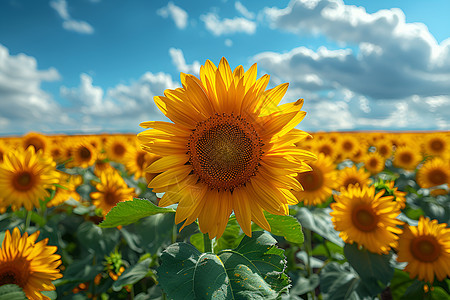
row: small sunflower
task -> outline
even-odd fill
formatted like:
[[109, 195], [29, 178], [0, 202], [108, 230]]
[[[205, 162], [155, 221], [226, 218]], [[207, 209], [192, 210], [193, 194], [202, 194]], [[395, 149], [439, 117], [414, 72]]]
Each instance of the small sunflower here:
[[29, 147], [25, 150], [19, 149], [7, 153], [2, 164], [0, 166], [0, 202], [0, 206], [7, 206], [11, 205], [12, 209], [16, 210], [24, 206], [26, 210], [30, 211], [35, 207], [40, 207], [39, 199], [43, 200], [46, 197], [50, 195], [47, 189], [54, 189], [54, 184], [59, 182], [59, 173], [56, 169], [56, 164], [49, 156], [42, 155], [41, 151], [35, 153], [34, 147]]
[[111, 168], [106, 170], [100, 174], [100, 182], [91, 182], [95, 187], [97, 191], [90, 193], [90, 196], [94, 205], [99, 208], [103, 211], [103, 215], [105, 215], [119, 202], [128, 201], [133, 199], [134, 194], [134, 188], [129, 188], [122, 177], [120, 175], [115, 169]]
[[423, 144], [424, 148], [425, 155], [442, 156], [449, 152], [449, 142], [450, 142], [447, 136], [443, 133], [433, 133], [435, 134], [430, 134], [426, 135]]
[[80, 140], [77, 142], [75, 142], [71, 152], [73, 160], [68, 163], [68, 167], [74, 166], [79, 167], [86, 168], [94, 164], [96, 160], [97, 152], [95, 148], [86, 140]]
[[305, 112], [301, 111], [303, 99], [290, 103], [278, 105], [287, 90], [288, 84], [282, 84], [268, 90], [269, 76], [265, 75], [257, 80], [257, 68], [255, 63], [246, 73], [241, 65], [232, 71], [226, 59], [222, 58], [217, 68], [209, 59], [200, 70], [200, 78], [182, 73], [181, 80], [183, 87], [172, 90], [165, 90], [164, 95], [155, 97], [155, 101], [160, 110], [174, 123], [162, 122], [144, 122], [140, 126], [153, 129], [142, 132], [138, 136], [145, 149], [162, 157], [149, 166], [146, 172], [155, 173], [162, 172], [148, 184], [156, 192], [166, 192], [158, 205], [165, 206], [178, 203], [175, 219], [176, 223], [184, 222], [182, 228], [198, 219], [200, 231], [209, 234], [210, 238], [222, 236], [230, 214], [234, 211], [236, 218], [246, 235], [251, 236], [251, 220], [270, 232], [270, 227], [264, 216], [263, 211], [279, 215], [288, 215], [288, 205], [298, 203], [290, 190], [300, 190], [301, 186], [295, 178], [297, 174], [311, 169], [303, 161], [316, 158], [311, 152], [295, 147], [296, 143], [304, 140], [309, 134], [293, 128], [305, 117]]
[[36, 152], [40, 150], [44, 153], [46, 153], [48, 145], [48, 138], [45, 136], [41, 134], [33, 132], [30, 132], [22, 138], [22, 144], [24, 149], [26, 149], [30, 146], [34, 147]]
[[313, 152], [318, 153], [323, 153], [324, 155], [329, 157], [334, 161], [338, 153], [336, 149], [336, 145], [329, 139], [324, 139], [317, 141], [313, 140]]
[[365, 169], [367, 170], [373, 175], [377, 174], [384, 170], [385, 164], [385, 160], [379, 153], [375, 152], [369, 152], [364, 156], [362, 160], [364, 163]]
[[366, 169], [362, 167], [358, 169], [355, 165], [351, 167], [347, 167], [343, 169], [340, 170], [338, 175], [339, 184], [341, 187], [341, 189], [347, 189], [349, 186], [354, 185], [358, 185], [361, 187], [368, 185], [371, 183], [370, 177], [370, 173], [365, 170]]
[[439, 158], [435, 158], [428, 161], [423, 164], [420, 168], [416, 174], [416, 180], [420, 187], [425, 188], [429, 188], [445, 184], [450, 184], [450, 172], [449, 165]]
[[432, 283], [435, 276], [440, 282], [450, 275], [450, 228], [447, 228], [448, 224], [438, 224], [437, 220], [431, 220], [422, 216], [419, 220], [418, 226], [414, 226], [406, 225], [403, 232], [399, 237], [398, 255], [397, 260], [400, 262], [407, 262], [405, 269], [410, 275], [411, 278], [419, 277], [417, 279]]
[[77, 201], [80, 201], [80, 196], [75, 189], [84, 181], [81, 175], [70, 175], [66, 173], [60, 172], [60, 180], [59, 185], [65, 188], [58, 187], [56, 188], [54, 197], [47, 203], [47, 207], [52, 207], [57, 206], [63, 203], [71, 198]]
[[100, 177], [101, 173], [108, 169], [113, 169], [107, 158], [106, 153], [102, 152], [101, 152], [97, 154], [97, 158], [94, 165], [94, 174], [98, 177]]
[[420, 153], [419, 149], [415, 148], [410, 146], [401, 146], [397, 148], [396, 149], [394, 153], [393, 165], [396, 167], [405, 169], [406, 170], [414, 170], [422, 160], [422, 157]]
[[353, 244], [355, 241], [359, 246], [363, 246], [370, 251], [379, 254], [387, 254], [392, 246], [394, 249], [397, 245], [398, 234], [403, 231], [396, 226], [404, 223], [395, 218], [400, 214], [399, 206], [393, 201], [393, 196], [388, 196], [382, 197], [384, 190], [375, 195], [375, 186], [367, 187], [351, 186], [347, 190], [341, 191], [341, 195], [334, 195], [336, 202], [331, 204], [332, 212], [330, 212], [335, 229], [340, 232], [340, 237], [347, 243]]
[[125, 157], [125, 166], [127, 169], [128, 173], [133, 174], [135, 180], [144, 177], [146, 173], [145, 170], [149, 165], [161, 157], [141, 149], [136, 149], [132, 148], [134, 149], [130, 149]]
[[339, 155], [342, 161], [343, 160], [349, 158], [351, 159], [358, 151], [359, 147], [360, 148], [358, 140], [356, 138], [349, 134], [344, 134], [338, 142], [337, 147]]
[[57, 246], [47, 246], [48, 238], [35, 243], [38, 237], [40, 232], [38, 231], [29, 236], [27, 232], [21, 236], [19, 229], [15, 227], [12, 234], [7, 229], [0, 251], [0, 286], [7, 284], [16, 284], [22, 288], [28, 299], [51, 299], [41, 294], [41, 291], [46, 291], [55, 290], [55, 287], [51, 281], [61, 278], [62, 276], [58, 267], [61, 263], [60, 255], [54, 254], [57, 250]]
[[308, 162], [308, 164], [313, 170], [297, 174], [296, 178], [300, 183], [304, 190], [302, 191], [294, 191], [293, 193], [295, 197], [306, 205], [317, 205], [324, 202], [332, 195], [332, 191], [336, 186], [336, 178], [337, 174], [335, 170], [335, 166], [331, 158], [320, 153], [316, 161]]
[[115, 136], [113, 137], [109, 137], [105, 145], [105, 149], [107, 154], [107, 157], [112, 161], [122, 163], [124, 162], [127, 151], [129, 150], [128, 143], [127, 139], [123, 137], [119, 136]]
[[389, 158], [392, 154], [393, 147], [392, 143], [389, 139], [381, 138], [375, 142], [375, 147], [376, 153], [377, 153], [385, 159]]

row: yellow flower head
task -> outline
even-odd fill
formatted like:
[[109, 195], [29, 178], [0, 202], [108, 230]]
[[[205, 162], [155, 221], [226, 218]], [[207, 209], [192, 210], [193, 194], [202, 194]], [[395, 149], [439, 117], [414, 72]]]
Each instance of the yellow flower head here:
[[426, 155], [440, 156], [441, 157], [447, 154], [448, 154], [450, 148], [449, 143], [450, 145], [450, 140], [448, 134], [446, 133], [432, 133], [434, 134], [429, 134], [425, 136], [423, 144], [424, 151]]
[[416, 173], [416, 180], [420, 187], [425, 188], [429, 188], [445, 184], [450, 184], [450, 173], [449, 164], [445, 162], [439, 158], [435, 158], [424, 163]]
[[22, 237], [19, 230], [16, 226], [12, 234], [7, 229], [0, 251], [0, 286], [7, 284], [16, 284], [22, 288], [28, 299], [50, 299], [39, 292], [44, 291], [56, 290], [52, 281], [62, 277], [58, 267], [61, 263], [60, 256], [54, 253], [58, 250], [56, 246], [47, 246], [48, 238], [35, 243], [40, 233], [38, 231], [29, 236], [25, 232]]
[[0, 207], [11, 206], [14, 211], [24, 206], [29, 212], [34, 207], [39, 207], [39, 199], [44, 200], [45, 196], [49, 196], [47, 189], [54, 189], [54, 184], [59, 182], [59, 174], [56, 170], [56, 164], [49, 156], [42, 155], [41, 151], [35, 152], [34, 147], [29, 147], [25, 150], [19, 149], [10, 152], [5, 156], [2, 164], [0, 164]]
[[375, 152], [368, 152], [363, 158], [364, 165], [367, 171], [368, 170], [372, 175], [377, 174], [384, 170], [385, 164], [385, 160], [379, 153]]
[[41, 134], [33, 132], [30, 132], [22, 138], [22, 144], [24, 149], [26, 149], [31, 146], [34, 147], [34, 148], [37, 153], [40, 149], [43, 153], [46, 153], [48, 145], [48, 138], [45, 136]]
[[70, 167], [76, 166], [79, 167], [86, 168], [94, 164], [96, 160], [97, 156], [97, 151], [93, 145], [86, 139], [81, 139], [73, 141], [72, 152], [71, 150], [72, 160], [65, 166]]
[[282, 84], [266, 91], [270, 76], [265, 75], [258, 79], [256, 64], [245, 72], [241, 65], [232, 70], [224, 57], [217, 68], [209, 59], [200, 70], [200, 79], [192, 75], [181, 74], [182, 88], [164, 91], [164, 96], [155, 97], [156, 104], [173, 123], [161, 122], [144, 122], [140, 126], [153, 129], [140, 133], [138, 137], [146, 150], [163, 157], [149, 166], [146, 172], [155, 173], [163, 172], [148, 184], [156, 192], [166, 192], [158, 205], [163, 206], [179, 203], [176, 214], [176, 223], [184, 222], [183, 227], [198, 219], [200, 230], [212, 237], [221, 237], [230, 215], [234, 211], [237, 220], [246, 234], [251, 236], [251, 221], [270, 231], [270, 227], [262, 211], [280, 215], [288, 214], [288, 205], [298, 202], [290, 190], [301, 190], [301, 186], [295, 178], [297, 174], [311, 169], [303, 162], [315, 158], [312, 153], [297, 148], [294, 144], [304, 140], [309, 134], [293, 128], [305, 117], [305, 112], [300, 111], [304, 100], [278, 105], [287, 90], [288, 84]]
[[107, 155], [107, 157], [111, 160], [115, 162], [123, 163], [127, 152], [128, 152], [129, 148], [128, 144], [129, 144], [126, 138], [121, 136], [116, 136], [112, 137], [112, 136], [107, 139], [105, 146], [105, 148]]
[[393, 165], [397, 167], [402, 168], [406, 170], [414, 170], [422, 160], [422, 157], [418, 148], [413, 146], [410, 144], [411, 145], [404, 146], [400, 146], [395, 150], [394, 154]]
[[368, 185], [371, 183], [370, 177], [370, 173], [365, 170], [366, 169], [362, 167], [358, 169], [355, 165], [351, 167], [347, 167], [339, 171], [339, 184], [341, 187], [341, 189], [346, 189], [350, 187], [352, 185], [357, 185], [361, 187]]
[[450, 276], [450, 229], [446, 223], [438, 224], [437, 220], [431, 220], [428, 218], [421, 217], [417, 226], [406, 225], [404, 231], [399, 237], [398, 255], [397, 260], [400, 262], [408, 262], [407, 266], [405, 267], [405, 271], [409, 272], [411, 278], [419, 277], [417, 279], [432, 283], [434, 280], [435, 274], [439, 282]]
[[403, 231], [396, 226], [403, 223], [395, 218], [400, 214], [399, 206], [393, 200], [393, 196], [382, 197], [384, 190], [375, 195], [375, 186], [367, 187], [352, 186], [347, 190], [341, 191], [341, 195], [334, 195], [336, 202], [330, 205], [333, 210], [330, 214], [336, 230], [340, 231], [340, 235], [345, 242], [352, 244], [355, 242], [372, 252], [380, 254], [387, 254], [391, 247], [395, 248], [397, 244], [398, 234]]

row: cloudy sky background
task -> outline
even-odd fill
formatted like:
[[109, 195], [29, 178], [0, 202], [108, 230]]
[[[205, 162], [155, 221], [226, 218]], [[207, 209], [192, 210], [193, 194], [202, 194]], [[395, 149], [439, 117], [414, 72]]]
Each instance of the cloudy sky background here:
[[271, 74], [271, 86], [286, 82], [291, 83], [283, 101], [291, 102], [304, 97], [307, 115], [298, 128], [308, 131], [390, 130], [450, 130], [450, 0], [415, 1], [403, 0], [359, 1], [323, 0], [259, 1], [204, 0], [189, 1], [54, 0], [48, 1], [6, 0], [0, 2], [0, 135], [14, 135], [34, 131], [58, 133], [140, 132], [139, 122], [151, 120], [167, 120], [154, 105], [153, 96], [162, 94], [164, 89], [180, 87], [179, 72], [198, 74], [200, 65], [210, 58], [217, 65], [223, 55], [233, 68], [241, 64], [246, 69], [256, 62], [260, 75]]

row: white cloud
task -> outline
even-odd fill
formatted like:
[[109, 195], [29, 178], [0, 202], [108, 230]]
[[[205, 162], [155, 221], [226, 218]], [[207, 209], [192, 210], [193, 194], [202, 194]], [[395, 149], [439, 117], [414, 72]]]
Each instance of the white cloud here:
[[11, 55], [6, 47], [0, 44], [0, 124], [2, 125], [0, 131], [1, 134], [24, 132], [32, 128], [34, 130], [48, 130], [50, 126], [57, 126], [67, 121], [67, 116], [61, 110], [60, 106], [54, 101], [50, 95], [41, 89], [41, 83], [45, 81], [55, 81], [60, 79], [60, 75], [56, 69], [52, 68], [45, 70], [39, 70], [37, 66], [37, 62], [35, 58], [24, 54]]
[[[69, 31], [72, 31], [84, 34], [90, 34], [94, 33], [94, 28], [88, 23], [84, 21], [76, 20], [72, 19], [68, 11], [68, 8], [66, 0], [54, 0], [50, 1], [50, 5], [58, 14], [63, 20], [63, 28]], [[96, 1], [91, 1], [94, 2]]]
[[211, 13], [206, 14], [199, 17], [205, 24], [206, 29], [216, 36], [226, 35], [229, 34], [238, 33], [255, 34], [257, 26], [255, 22], [244, 18], [236, 17], [232, 19], [224, 18], [226, 19], [221, 20], [217, 14], [211, 12]]
[[114, 87], [105, 90], [98, 86], [94, 86], [92, 77], [86, 74], [80, 74], [80, 86], [72, 88], [61, 87], [60, 91], [61, 97], [70, 100], [77, 109], [85, 127], [84, 130], [93, 131], [119, 131], [138, 131], [140, 122], [151, 120], [163, 120], [165, 118], [156, 106], [153, 99], [154, 96], [163, 95], [164, 90], [169, 88], [173, 89], [180, 86], [174, 82], [169, 74], [159, 73], [155, 74], [148, 72], [141, 76], [138, 80], [127, 85], [123, 84], [119, 84]]
[[233, 45], [233, 41], [230, 39], [225, 39], [224, 43], [227, 47], [231, 47]]
[[185, 10], [180, 7], [176, 6], [173, 2], [169, 2], [167, 5], [157, 10], [157, 14], [164, 18], [166, 18], [170, 17], [174, 21], [177, 28], [182, 29], [187, 28], [188, 14]]
[[255, 18], [255, 14], [249, 11], [248, 10], [240, 1], [236, 1], [238, 2], [235, 2], [235, 9], [243, 16], [248, 19], [253, 19]]
[[184, 56], [183, 52], [181, 49], [173, 48], [169, 48], [169, 53], [171, 57], [173, 63], [176, 67], [179, 72], [181, 72], [195, 75], [199, 75], [200, 66], [201, 66], [199, 62], [198, 61], [194, 61], [191, 65], [187, 65]]

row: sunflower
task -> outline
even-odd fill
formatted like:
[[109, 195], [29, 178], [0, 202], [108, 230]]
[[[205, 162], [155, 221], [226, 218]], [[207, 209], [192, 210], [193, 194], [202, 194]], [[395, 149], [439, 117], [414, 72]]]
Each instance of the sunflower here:
[[362, 160], [366, 169], [367, 170], [373, 175], [377, 174], [384, 170], [385, 164], [385, 160], [379, 153], [375, 152], [369, 152], [364, 156]]
[[83, 183], [83, 179], [81, 175], [70, 175], [66, 173], [60, 172], [60, 180], [59, 185], [65, 188], [58, 187], [56, 188], [54, 197], [47, 203], [47, 207], [57, 206], [72, 198], [77, 201], [80, 201], [80, 195], [77, 193], [76, 188]]
[[210, 238], [221, 236], [233, 210], [237, 220], [245, 233], [251, 236], [251, 220], [264, 229], [270, 230], [270, 226], [264, 216], [263, 211], [279, 215], [288, 215], [288, 205], [299, 203], [290, 190], [302, 190], [301, 186], [295, 178], [297, 174], [311, 169], [303, 161], [315, 159], [314, 154], [293, 145], [307, 138], [308, 134], [293, 128], [305, 117], [305, 112], [301, 111], [304, 99], [278, 106], [288, 87], [287, 82], [266, 91], [269, 80], [268, 74], [256, 80], [257, 68], [255, 63], [246, 73], [240, 65], [232, 71], [226, 59], [222, 58], [217, 68], [209, 59], [200, 70], [200, 79], [192, 75], [181, 74], [182, 88], [164, 91], [165, 96], [155, 96], [155, 103], [173, 123], [163, 122], [144, 122], [140, 126], [153, 129], [142, 132], [138, 136], [145, 149], [163, 157], [149, 166], [147, 172], [153, 173], [164, 172], [154, 178], [148, 185], [156, 192], [165, 192], [159, 203], [163, 207], [179, 202], [175, 219], [176, 223], [184, 222], [182, 228], [198, 219], [200, 231], [209, 234]]
[[351, 167], [347, 167], [339, 171], [339, 176], [338, 180], [341, 187], [341, 189], [347, 189], [349, 186], [354, 185], [358, 185], [362, 187], [370, 184], [371, 182], [370, 177], [370, 173], [368, 172], [362, 167], [358, 169], [357, 169], [356, 165]]
[[388, 196], [382, 197], [384, 190], [375, 195], [375, 186], [367, 187], [352, 186], [347, 190], [343, 190], [340, 195], [334, 195], [336, 202], [331, 204], [332, 212], [330, 212], [335, 229], [340, 232], [339, 236], [347, 243], [353, 244], [355, 241], [359, 246], [363, 246], [370, 251], [379, 254], [387, 254], [391, 247], [395, 248], [397, 244], [398, 235], [403, 231], [396, 226], [403, 223], [395, 218], [400, 214], [399, 206], [393, 201], [393, 196]]
[[105, 215], [119, 202], [127, 201], [133, 199], [134, 193], [134, 188], [129, 188], [122, 177], [120, 175], [114, 168], [109, 168], [100, 174], [100, 182], [91, 182], [95, 187], [97, 191], [89, 194], [95, 206], [103, 211], [103, 215]]
[[135, 180], [144, 177], [146, 173], [145, 170], [149, 165], [161, 157], [150, 153], [144, 150], [140, 149], [130, 149], [127, 153], [125, 157], [125, 166], [127, 169], [128, 173], [133, 174]]
[[450, 172], [449, 165], [439, 158], [435, 158], [428, 161], [423, 164], [420, 168], [416, 174], [416, 180], [420, 187], [425, 188], [429, 188], [445, 184], [450, 184]]
[[123, 137], [119, 136], [115, 136], [113, 137], [109, 137], [106, 142], [105, 146], [106, 154], [107, 152], [107, 157], [112, 161], [116, 162], [123, 163], [127, 152], [129, 149], [128, 145], [128, 141]]
[[81, 140], [75, 142], [72, 148], [72, 152], [71, 152], [73, 160], [69, 162], [68, 167], [76, 166], [79, 167], [86, 168], [94, 164], [96, 160], [97, 152], [95, 148], [90, 144], [88, 140]]
[[296, 178], [300, 183], [304, 190], [302, 191], [294, 191], [293, 193], [295, 197], [306, 205], [317, 205], [326, 201], [332, 194], [332, 190], [337, 187], [336, 184], [336, 178], [337, 174], [335, 170], [335, 166], [331, 158], [320, 153], [316, 161], [308, 162], [308, 164], [312, 169], [311, 171], [299, 173]]
[[442, 156], [449, 152], [449, 139], [442, 133], [433, 133], [435, 134], [430, 134], [425, 136], [424, 142], [423, 144], [425, 155]]
[[28, 299], [50, 299], [39, 292], [46, 291], [55, 290], [55, 287], [51, 281], [61, 278], [62, 276], [58, 267], [61, 263], [60, 255], [54, 254], [57, 250], [57, 246], [47, 246], [48, 238], [35, 243], [38, 237], [40, 232], [38, 231], [29, 236], [25, 231], [22, 237], [19, 230], [16, 226], [11, 234], [9, 230], [6, 231], [0, 252], [0, 286], [7, 284], [16, 284], [22, 288]]
[[34, 147], [29, 147], [25, 150], [19, 149], [10, 152], [5, 155], [4, 161], [0, 166], [0, 206], [7, 206], [11, 205], [13, 210], [17, 210], [23, 206], [29, 211], [36, 207], [40, 207], [39, 199], [44, 200], [49, 194], [46, 189], [54, 189], [54, 184], [59, 182], [59, 173], [56, 169], [56, 163], [49, 157], [44, 155], [39, 151], [35, 153]]
[[419, 277], [417, 279], [432, 283], [434, 280], [435, 275], [439, 281], [442, 281], [450, 275], [450, 229], [446, 223], [438, 224], [437, 220], [431, 220], [422, 216], [419, 220], [418, 226], [414, 226], [406, 225], [403, 232], [399, 237], [398, 255], [397, 260], [400, 262], [408, 262], [407, 266], [405, 267], [405, 271], [409, 272], [411, 278]]
[[359, 142], [356, 138], [349, 134], [344, 134], [340, 139], [337, 144], [338, 154], [340, 160], [343, 160], [349, 158], [351, 159], [358, 151], [359, 147]]
[[6, 153], [8, 152], [8, 148], [7, 147], [2, 141], [1, 139], [0, 142], [0, 163], [4, 162], [3, 161], [3, 158]]
[[40, 150], [45, 153], [47, 150], [48, 142], [48, 138], [45, 136], [41, 134], [33, 132], [30, 132], [22, 138], [22, 144], [24, 149], [26, 149], [30, 146], [34, 147], [36, 152]]
[[396, 167], [405, 169], [406, 170], [414, 170], [422, 160], [419, 149], [410, 145], [408, 146], [401, 146], [397, 148], [396, 149], [394, 153], [393, 165]]
[[318, 141], [312, 140], [313, 142], [313, 152], [318, 153], [322, 153], [327, 156], [331, 158], [334, 161], [338, 153], [336, 149], [336, 145], [329, 139], [323, 139]]
[[377, 153], [385, 159], [389, 158], [391, 156], [393, 147], [392, 143], [389, 139], [383, 138], [379, 138], [375, 143], [375, 149]]

